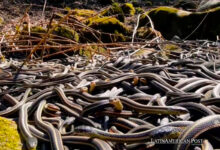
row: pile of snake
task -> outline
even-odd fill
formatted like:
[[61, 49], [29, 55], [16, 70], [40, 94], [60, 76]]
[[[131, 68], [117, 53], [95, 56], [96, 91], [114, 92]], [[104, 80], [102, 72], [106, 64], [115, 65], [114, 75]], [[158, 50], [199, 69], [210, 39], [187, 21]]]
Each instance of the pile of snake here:
[[89, 148], [99, 150], [142, 150], [146, 149], [155, 150], [171, 149], [178, 150], [186, 150], [190, 149], [203, 150], [210, 150], [220, 148], [220, 61], [218, 49], [214, 42], [198, 41], [199, 47], [192, 47], [182, 44], [182, 51], [170, 51], [166, 58], [161, 56], [161, 51], [156, 51], [146, 56], [138, 57], [133, 58], [132, 51], [116, 51], [112, 57], [107, 59], [100, 55], [94, 56], [94, 61], [86, 60], [83, 56], [75, 55], [60, 59], [53, 59], [45, 61], [31, 61], [25, 64], [21, 68], [22, 62], [16, 59], [8, 58], [0, 63], [0, 116], [6, 117], [15, 121], [18, 125], [19, 132], [24, 140], [24, 148], [28, 150], [37, 148], [39, 150], [86, 150]]

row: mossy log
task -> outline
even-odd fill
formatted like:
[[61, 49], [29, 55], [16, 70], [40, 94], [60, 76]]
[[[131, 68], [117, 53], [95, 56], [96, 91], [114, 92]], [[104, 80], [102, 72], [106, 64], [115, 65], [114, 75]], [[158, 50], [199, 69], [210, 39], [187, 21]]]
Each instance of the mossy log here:
[[151, 10], [142, 15], [140, 19], [140, 27], [142, 26], [146, 26], [149, 21], [147, 15], [150, 17], [154, 24], [155, 29], [161, 32], [162, 35], [167, 39], [171, 39], [176, 35], [183, 39], [187, 37], [187, 39], [205, 39], [216, 40], [216, 36], [220, 34], [220, 20], [218, 19], [220, 16], [220, 8], [216, 8], [205, 12], [193, 12], [185, 11], [170, 7], [160, 7]]

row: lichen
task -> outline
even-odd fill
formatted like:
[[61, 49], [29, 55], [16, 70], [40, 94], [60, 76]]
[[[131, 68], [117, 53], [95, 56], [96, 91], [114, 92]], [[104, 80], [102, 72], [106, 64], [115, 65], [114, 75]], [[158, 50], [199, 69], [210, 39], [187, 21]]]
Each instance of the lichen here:
[[121, 6], [121, 7], [124, 13], [124, 14], [128, 14], [133, 16], [134, 15], [136, 10], [135, 9], [133, 5], [134, 4], [128, 3], [126, 3]]
[[0, 149], [5, 150], [22, 150], [22, 147], [21, 138], [18, 132], [16, 123], [15, 122], [2, 117], [0, 117], [0, 147], [1, 147]]

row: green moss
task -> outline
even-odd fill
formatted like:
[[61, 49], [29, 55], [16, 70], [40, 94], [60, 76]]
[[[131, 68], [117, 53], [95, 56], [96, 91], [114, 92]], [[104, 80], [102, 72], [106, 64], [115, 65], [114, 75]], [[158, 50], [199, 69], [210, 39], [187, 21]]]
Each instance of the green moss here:
[[5, 150], [22, 150], [22, 147], [21, 138], [18, 132], [16, 123], [15, 122], [2, 117], [0, 117], [0, 147], [1, 147], [0, 149]]
[[126, 3], [121, 6], [121, 7], [124, 13], [124, 14], [128, 14], [133, 16], [134, 15], [136, 10], [135, 9], [133, 5], [134, 4], [128, 3]]
[[114, 33], [116, 32], [126, 34], [128, 32], [128, 28], [121, 22], [117, 19], [113, 17], [104, 17], [100, 18], [95, 18], [95, 19], [90, 21], [90, 24], [89, 22], [88, 26], [93, 28], [96, 29], [100, 30], [104, 32], [110, 33]]
[[78, 33], [74, 30], [67, 26], [61, 25], [63, 26], [60, 26], [56, 27], [54, 31], [53, 30], [53, 34], [67, 38], [78, 42], [79, 41], [79, 37]]

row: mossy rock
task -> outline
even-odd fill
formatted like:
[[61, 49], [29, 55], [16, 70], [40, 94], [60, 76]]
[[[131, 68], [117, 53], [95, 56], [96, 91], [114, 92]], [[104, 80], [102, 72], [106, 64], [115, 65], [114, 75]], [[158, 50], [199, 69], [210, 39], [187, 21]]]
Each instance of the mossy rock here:
[[114, 3], [111, 5], [112, 6], [104, 10], [101, 14], [103, 16], [113, 16], [113, 15], [122, 22], [124, 22], [125, 18], [124, 13], [119, 3]]
[[0, 117], [0, 144], [1, 150], [22, 150], [22, 147], [21, 138], [18, 132], [17, 128], [17, 124], [15, 122], [2, 117]]
[[79, 41], [79, 36], [77, 32], [71, 28], [67, 26], [63, 25], [60, 25], [54, 29], [53, 34], [63, 37], [73, 40], [77, 42]]
[[103, 42], [113, 42], [122, 41], [120, 42], [126, 41], [126, 39], [125, 35], [130, 34], [130, 30], [121, 22], [116, 18], [114, 17], [103, 17], [99, 18], [93, 18], [93, 19], [89, 21], [88, 26], [96, 30], [102, 31], [101, 32], [100, 34], [98, 33], [95, 34], [96, 36], [90, 32], [89, 33], [86, 29], [85, 31], [81, 33], [81, 37], [80, 41], [84, 42], [88, 42], [88, 40], [91, 42], [96, 42], [99, 40], [95, 37], [97, 37]]
[[176, 35], [183, 39], [187, 38], [188, 39], [205, 39], [216, 40], [216, 36], [220, 34], [220, 19], [216, 19], [220, 17], [220, 8], [216, 8], [209, 11], [203, 12], [193, 12], [185, 11], [170, 7], [158, 7], [147, 12], [141, 16], [140, 21], [140, 26], [138, 27], [145, 26], [149, 21], [147, 15], [149, 16], [154, 24], [155, 29], [161, 32], [162, 35], [167, 39], [171, 39]]
[[[77, 42], [79, 41], [79, 36], [77, 32], [71, 28], [67, 26], [63, 25], [58, 25], [60, 26], [56, 27], [52, 33], [55, 35], [62, 37], [63, 37], [73, 40]], [[47, 34], [47, 29], [41, 26], [33, 26], [32, 28], [31, 26], [30, 32], [31, 30], [31, 35], [34, 36], [38, 36], [38, 34], [36, 33], [40, 33], [44, 34], [40, 36], [43, 36], [46, 32]], [[26, 26], [22, 29], [26, 32], [28, 31], [28, 27]]]
[[[32, 27], [31, 28], [31, 32], [38, 33], [46, 33], [47, 31], [47, 29], [42, 27], [43, 26], [34, 26]], [[27, 29], [26, 28], [26, 30], [27, 30]]]
[[97, 12], [93, 10], [87, 9], [74, 9], [72, 14], [77, 16], [86, 17], [91, 17], [95, 15], [96, 15]]
[[197, 7], [197, 6], [195, 2], [192, 1], [194, 0], [178, 0], [174, 5], [174, 7], [179, 8], [181, 8], [185, 10], [192, 9], [196, 9]]
[[134, 15], [136, 10], [135, 9], [133, 5], [134, 4], [128, 3], [126, 3], [121, 6], [121, 7], [125, 15], [126, 14], [134, 16], [132, 15]]
[[197, 11], [204, 11], [209, 10], [213, 8], [219, 7], [220, 5], [220, 1], [218, 0], [202, 0], [198, 7]]
[[103, 32], [111, 33], [115, 33], [116, 32], [124, 34], [128, 33], [128, 28], [121, 22], [116, 18], [114, 17], [103, 17], [101, 18], [97, 18], [91, 21], [90, 22], [88, 25], [89, 27], [99, 30]]

